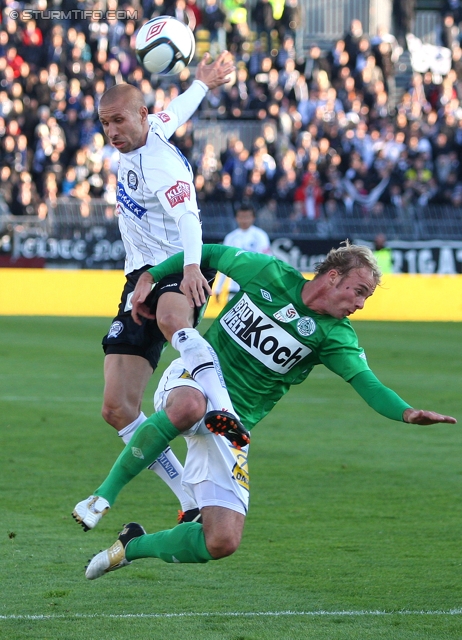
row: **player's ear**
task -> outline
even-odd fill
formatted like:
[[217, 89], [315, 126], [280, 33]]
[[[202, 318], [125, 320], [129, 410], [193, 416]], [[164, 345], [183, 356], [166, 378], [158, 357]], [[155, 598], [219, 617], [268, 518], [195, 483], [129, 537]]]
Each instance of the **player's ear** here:
[[329, 283], [333, 285], [337, 283], [340, 276], [339, 272], [335, 269], [330, 269], [327, 274]]

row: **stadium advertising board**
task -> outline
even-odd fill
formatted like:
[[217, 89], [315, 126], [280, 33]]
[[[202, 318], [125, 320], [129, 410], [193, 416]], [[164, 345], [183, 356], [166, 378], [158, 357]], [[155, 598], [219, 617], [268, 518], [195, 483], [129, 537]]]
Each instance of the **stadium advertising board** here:
[[71, 230], [67, 229], [62, 234], [50, 235], [38, 230], [15, 231], [9, 243], [3, 243], [0, 253], [1, 264], [5, 266], [5, 258], [10, 257], [10, 266], [14, 267], [19, 260], [24, 267], [24, 260], [30, 260], [32, 267], [37, 259], [43, 259], [45, 267], [52, 267], [96, 269], [102, 268], [123, 269], [125, 254], [123, 244], [117, 229], [113, 227], [96, 227], [88, 230], [75, 228]]
[[[84, 231], [78, 231], [58, 237], [26, 230], [14, 233], [10, 242], [2, 244], [0, 250], [0, 265], [5, 266], [16, 266], [19, 260], [24, 267], [24, 261], [31, 260], [31, 266], [36, 266], [37, 259], [43, 259], [44, 266], [53, 267], [97, 269], [102, 268], [123, 269], [124, 249], [118, 232], [112, 228], [96, 228]], [[411, 241], [394, 240], [387, 243], [392, 252], [393, 273], [426, 274], [462, 274], [462, 241], [435, 240]], [[324, 259], [330, 249], [340, 245], [341, 239], [330, 239], [308, 240], [272, 236], [273, 254], [302, 272], [313, 272], [316, 264]], [[373, 247], [372, 242], [357, 238], [352, 238], [353, 242]], [[217, 241], [205, 237], [205, 243]]]
[[[462, 273], [462, 241], [444, 241], [440, 240], [422, 241], [405, 241], [398, 240], [391, 241], [386, 245], [392, 250], [393, 272], [398, 274], [402, 273], [417, 274], [453, 274]], [[272, 248], [275, 256], [287, 262], [302, 272], [312, 272], [316, 264], [324, 259], [330, 248], [339, 246], [341, 240], [297, 240], [286, 238], [277, 238], [272, 241]], [[359, 238], [351, 238], [354, 243], [366, 245], [373, 249], [373, 243]]]

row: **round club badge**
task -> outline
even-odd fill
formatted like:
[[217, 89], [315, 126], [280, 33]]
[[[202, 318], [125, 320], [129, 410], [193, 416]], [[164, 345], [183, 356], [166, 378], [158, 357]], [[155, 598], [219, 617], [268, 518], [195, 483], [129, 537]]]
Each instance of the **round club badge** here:
[[138, 185], [138, 178], [136, 174], [133, 170], [129, 170], [127, 176], [127, 183], [129, 188], [133, 190], [136, 190]]
[[108, 333], [107, 337], [110, 338], [115, 338], [119, 336], [122, 332], [124, 328], [124, 326], [122, 322], [118, 321], [114, 321], [111, 326]]
[[316, 324], [314, 320], [310, 317], [303, 317], [298, 320], [297, 325], [297, 330], [299, 334], [306, 337], [312, 335], [316, 330]]

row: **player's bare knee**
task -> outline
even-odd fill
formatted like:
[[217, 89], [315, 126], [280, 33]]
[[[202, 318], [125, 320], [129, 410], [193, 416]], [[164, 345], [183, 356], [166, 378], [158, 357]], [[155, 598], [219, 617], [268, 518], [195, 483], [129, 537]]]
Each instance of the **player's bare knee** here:
[[135, 418], [131, 418], [131, 415], [120, 406], [117, 407], [110, 404], [104, 403], [102, 409], [101, 414], [103, 418], [109, 425], [113, 427], [118, 431], [119, 431], [132, 422]]
[[206, 545], [209, 552], [214, 559], [226, 557], [233, 554], [238, 548], [240, 544], [245, 520], [245, 516], [233, 510], [217, 506], [206, 506], [201, 509], [203, 521], [203, 527]]
[[206, 543], [207, 549], [212, 557], [215, 559], [223, 558], [231, 555], [238, 549], [240, 542], [240, 536], [236, 536], [231, 532], [227, 535], [220, 535], [210, 534], [206, 535]]
[[167, 340], [170, 341], [174, 333], [179, 330], [188, 327], [192, 327], [191, 320], [188, 316], [188, 314], [175, 314], [174, 312], [166, 311], [156, 317], [157, 323], [160, 329]]
[[117, 429], [118, 428], [117, 426], [119, 421], [117, 415], [117, 414], [111, 407], [107, 407], [105, 404], [102, 408], [101, 414], [106, 423], [107, 423], [111, 426]]
[[202, 393], [196, 389], [185, 387], [180, 387], [170, 393], [165, 408], [167, 416], [174, 426], [181, 430], [189, 429], [197, 422], [202, 419], [206, 411], [206, 400]]

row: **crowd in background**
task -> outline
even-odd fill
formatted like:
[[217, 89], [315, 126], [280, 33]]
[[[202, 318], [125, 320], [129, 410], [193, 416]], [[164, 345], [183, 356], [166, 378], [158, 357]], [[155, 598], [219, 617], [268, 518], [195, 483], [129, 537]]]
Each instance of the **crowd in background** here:
[[[261, 132], [247, 147], [237, 135], [230, 138], [226, 149], [220, 153], [212, 144], [195, 145], [192, 121], [180, 128], [172, 140], [192, 163], [199, 202], [205, 211], [208, 203], [251, 203], [258, 212], [257, 222], [269, 231], [277, 230], [280, 219], [289, 217], [295, 225], [302, 220], [315, 220], [335, 213], [355, 217], [399, 216], [404, 206], [432, 203], [460, 207], [462, 203], [462, 57], [458, 25], [462, 16], [457, 2], [448, 3], [443, 15], [441, 37], [451, 56], [448, 72], [443, 76], [431, 71], [413, 73], [402, 96], [396, 92], [395, 77], [402, 48], [393, 35], [381, 27], [375, 35], [364, 34], [360, 20], [353, 20], [348, 31], [326, 51], [314, 44], [305, 52], [297, 41], [301, 17], [297, 0], [286, 0], [278, 9], [268, 0], [257, 0], [250, 16], [242, 0], [204, 0], [200, 7], [197, 0], [147, 0], [124, 5], [109, 0], [105, 9], [124, 10], [135, 18], [102, 20], [83, 13], [66, 21], [46, 19], [47, 0], [35, 0], [36, 19], [20, 20], [25, 4], [14, 0], [3, 0], [0, 29], [0, 192], [13, 214], [45, 217], [57, 198], [66, 197], [88, 202], [97, 197], [114, 206], [116, 199], [117, 152], [104, 139], [97, 111], [101, 95], [114, 84], [124, 81], [140, 87], [150, 112], [162, 111], [177, 94], [187, 88], [194, 77], [189, 68], [177, 77], [152, 77], [140, 68], [134, 53], [134, 36], [143, 21], [156, 15], [171, 14], [190, 23], [197, 35], [206, 31], [212, 53], [226, 46], [236, 58], [236, 72], [228, 85], [208, 93], [197, 117], [261, 123]], [[61, 2], [60, 10], [100, 8], [98, 2]]]

